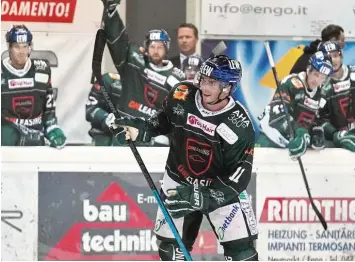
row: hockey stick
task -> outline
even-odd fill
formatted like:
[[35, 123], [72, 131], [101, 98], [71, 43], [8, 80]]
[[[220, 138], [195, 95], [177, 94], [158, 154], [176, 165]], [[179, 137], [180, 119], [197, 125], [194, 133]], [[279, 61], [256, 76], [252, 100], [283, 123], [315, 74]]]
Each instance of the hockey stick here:
[[[271, 51], [270, 46], [268, 41], [265, 41], [264, 43], [268, 58], [274, 77], [277, 87], [277, 91], [279, 94], [281, 102], [285, 111], [288, 127], [291, 139], [295, 136], [294, 131], [291, 125], [290, 115], [287, 109], [286, 105], [282, 96], [281, 87], [280, 83], [278, 79], [277, 72], [275, 66], [273, 57]], [[326, 229], [327, 231], [327, 223], [322, 215], [316, 206], [312, 197], [311, 194], [308, 182], [301, 157], [297, 158], [302, 175], [310, 202], [313, 209], [320, 221], [325, 231]]]
[[[159, 194], [157, 189], [137, 149], [133, 141], [129, 140], [128, 142], [134, 156], [151, 190], [171, 230], [179, 246], [185, 257], [188, 261], [192, 261], [192, 257], [184, 245], [177, 229]], [[107, 104], [117, 119], [121, 116], [118, 111], [112, 102], [103, 83], [102, 78], [101, 67], [103, 54], [106, 43], [106, 37], [105, 33], [103, 29], [99, 29], [97, 32], [95, 42], [92, 65], [92, 70], [101, 87], [101, 91]]]

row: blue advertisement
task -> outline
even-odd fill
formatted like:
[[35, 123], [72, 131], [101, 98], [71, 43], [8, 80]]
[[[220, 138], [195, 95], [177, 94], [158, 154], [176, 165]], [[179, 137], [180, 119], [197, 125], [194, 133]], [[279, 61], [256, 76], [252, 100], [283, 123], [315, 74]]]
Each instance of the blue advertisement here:
[[[225, 44], [227, 45], [227, 49], [224, 53], [232, 58], [237, 59], [241, 63], [243, 70], [243, 76], [240, 86], [232, 96], [245, 105], [248, 109], [253, 119], [256, 130], [259, 133], [257, 118], [262, 112], [264, 108], [268, 103], [275, 91], [276, 85], [264, 46], [264, 42], [255, 40], [224, 40]], [[274, 58], [275, 64], [279, 79], [281, 79], [289, 74], [290, 70], [299, 56], [303, 53], [303, 46], [309, 45], [309, 41], [277, 40], [279, 41], [270, 41], [270, 47]], [[347, 42], [344, 51], [344, 64], [351, 64], [355, 65], [355, 42]], [[202, 56], [205, 58], [209, 57], [213, 49], [221, 40], [204, 40], [202, 44]]]

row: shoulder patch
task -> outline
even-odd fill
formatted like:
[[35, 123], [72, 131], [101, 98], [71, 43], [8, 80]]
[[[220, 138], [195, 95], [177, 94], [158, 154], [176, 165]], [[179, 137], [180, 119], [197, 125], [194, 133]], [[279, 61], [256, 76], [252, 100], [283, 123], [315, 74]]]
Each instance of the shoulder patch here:
[[237, 134], [224, 123], [222, 123], [217, 127], [216, 131], [228, 144], [232, 145], [238, 141], [238, 137]]
[[187, 97], [189, 93], [189, 87], [186, 85], [179, 85], [179, 87], [178, 85], [174, 91], [173, 98], [177, 100], [186, 100]]
[[303, 88], [304, 86], [302, 82], [298, 78], [294, 77], [292, 79], [291, 77], [291, 82], [295, 88], [300, 89], [298, 88]]
[[48, 66], [47, 62], [43, 60], [36, 59], [32, 61], [34, 62], [33, 63], [35, 67], [35, 70], [45, 71], [48, 67]]
[[141, 54], [144, 54], [145, 52], [145, 48], [143, 47], [139, 47], [138, 49]]

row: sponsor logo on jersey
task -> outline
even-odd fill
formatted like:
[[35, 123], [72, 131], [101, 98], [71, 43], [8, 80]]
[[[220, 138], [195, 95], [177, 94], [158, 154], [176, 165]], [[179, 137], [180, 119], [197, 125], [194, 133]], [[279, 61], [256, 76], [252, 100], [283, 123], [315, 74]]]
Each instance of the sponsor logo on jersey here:
[[179, 100], [183, 100], [185, 101], [189, 93], [188, 86], [184, 85], [179, 85], [175, 90], [173, 96], [174, 99]]
[[144, 95], [146, 103], [151, 107], [155, 107], [155, 103], [158, 97], [158, 91], [152, 88], [150, 85], [146, 84], [144, 87]]
[[181, 116], [185, 114], [185, 110], [182, 105], [178, 104], [176, 106], [172, 107], [172, 113], [176, 115]]
[[213, 124], [201, 119], [196, 116], [192, 114], [188, 113], [187, 122], [188, 125], [201, 129], [203, 132], [211, 136], [214, 136], [216, 128], [216, 125]]
[[213, 68], [205, 64], [201, 67], [200, 71], [202, 75], [210, 76], [213, 70]]
[[229, 120], [238, 128], [240, 127], [245, 128], [249, 126], [250, 122], [249, 118], [248, 116], [244, 116], [244, 114], [239, 111], [241, 110], [236, 110], [228, 117], [228, 121]]
[[342, 91], [349, 90], [351, 86], [350, 80], [346, 80], [346, 81], [339, 82], [335, 84], [333, 84], [334, 92], [337, 93], [341, 92]]
[[144, 114], [149, 116], [153, 116], [157, 111], [154, 109], [140, 103], [133, 100], [132, 100], [128, 103], [128, 107], [132, 109], [140, 112]]
[[38, 117], [30, 119], [26, 119], [14, 118], [5, 117], [8, 121], [21, 125], [23, 125], [29, 127], [37, 125], [41, 125], [42, 123], [42, 115], [41, 115]]
[[174, 67], [172, 70], [172, 74], [176, 76], [181, 79], [185, 78], [185, 74], [181, 69]]
[[35, 73], [35, 81], [41, 83], [48, 83], [49, 79], [49, 75], [48, 74], [40, 73]]
[[33, 61], [35, 68], [35, 70], [42, 70], [42, 71], [46, 69], [47, 67], [47, 65], [45, 61], [41, 60], [35, 60]]
[[239, 204], [234, 204], [233, 206], [232, 204], [232, 209], [229, 214], [229, 215], [226, 216], [224, 221], [222, 225], [218, 228], [217, 233], [219, 237], [219, 240], [223, 240], [224, 238], [225, 231], [228, 229], [235, 216], [236, 216], [239, 210], [240, 209]]
[[300, 89], [298, 88], [303, 88], [304, 86], [302, 82], [297, 78], [293, 77], [291, 80], [291, 82], [295, 88]]
[[20, 117], [18, 118], [23, 118], [28, 117], [29, 119], [32, 115], [33, 110], [34, 106], [34, 97], [32, 96], [19, 96], [17, 97], [12, 97], [12, 106], [13, 112], [17, 114]]
[[146, 73], [147, 78], [155, 82], [161, 84], [159, 85], [164, 85], [167, 79], [168, 78], [150, 69], [146, 68], [144, 71], [145, 75]]
[[190, 176], [188, 172], [182, 164], [178, 165], [178, 170], [180, 174], [184, 177], [186, 181], [192, 185], [197, 184], [201, 185], [202, 186], [210, 186], [212, 182], [212, 179], [210, 178], [204, 179], [194, 178]]
[[308, 97], [306, 97], [304, 101], [304, 105], [308, 106], [310, 108], [317, 110], [319, 107], [319, 102]]
[[232, 145], [238, 140], [238, 136], [235, 133], [235, 132], [230, 129], [225, 123], [221, 123], [217, 128], [216, 130], [219, 135], [228, 143]]
[[29, 88], [34, 86], [34, 79], [32, 78], [20, 78], [18, 79], [9, 79], [8, 81], [9, 89], [25, 88]]

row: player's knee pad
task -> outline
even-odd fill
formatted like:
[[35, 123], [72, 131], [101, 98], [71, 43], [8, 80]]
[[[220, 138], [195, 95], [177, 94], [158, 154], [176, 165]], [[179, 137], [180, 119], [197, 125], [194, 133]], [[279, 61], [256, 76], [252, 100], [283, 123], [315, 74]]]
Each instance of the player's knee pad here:
[[176, 241], [177, 240], [172, 239], [171, 241], [167, 241], [165, 240], [160, 243], [159, 248], [159, 255], [161, 260], [164, 261], [186, 261], [185, 257], [179, 246]]
[[224, 249], [224, 254], [226, 262], [227, 261], [258, 261], [258, 254], [255, 248], [252, 240], [248, 240], [247, 242], [241, 242], [241, 240], [235, 240], [237, 241], [232, 241], [221, 243]]

